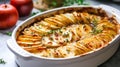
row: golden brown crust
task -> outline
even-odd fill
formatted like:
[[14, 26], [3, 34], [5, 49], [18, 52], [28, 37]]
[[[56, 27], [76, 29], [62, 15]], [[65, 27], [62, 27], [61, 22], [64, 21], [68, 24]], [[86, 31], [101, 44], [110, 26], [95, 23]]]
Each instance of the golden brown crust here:
[[120, 26], [115, 20], [110, 17], [103, 15], [101, 15], [95, 14], [100, 12], [97, 12], [97, 10], [93, 11], [95, 12], [93, 15], [92, 12], [94, 12], [90, 10], [89, 12], [85, 11], [86, 12], [78, 12], [74, 11], [74, 12], [58, 14], [50, 17], [44, 18], [44, 19], [34, 23], [34, 24], [29, 27], [24, 29], [24, 30], [20, 32], [24, 34], [20, 34], [17, 38], [17, 43], [24, 49], [32, 53], [43, 57], [58, 58], [63, 58], [77, 56], [93, 51], [100, 49], [108, 45], [109, 42], [117, 35], [120, 28], [118, 27]]

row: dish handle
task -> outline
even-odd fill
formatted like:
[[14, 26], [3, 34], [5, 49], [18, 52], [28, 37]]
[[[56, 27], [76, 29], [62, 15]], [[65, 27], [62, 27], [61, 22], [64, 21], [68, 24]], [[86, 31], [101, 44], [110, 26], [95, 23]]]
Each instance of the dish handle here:
[[16, 46], [12, 39], [8, 39], [7, 41], [7, 45], [8, 47], [15, 55], [20, 56], [24, 58], [29, 57], [31, 57], [31, 55], [26, 51], [21, 48], [17, 45]]

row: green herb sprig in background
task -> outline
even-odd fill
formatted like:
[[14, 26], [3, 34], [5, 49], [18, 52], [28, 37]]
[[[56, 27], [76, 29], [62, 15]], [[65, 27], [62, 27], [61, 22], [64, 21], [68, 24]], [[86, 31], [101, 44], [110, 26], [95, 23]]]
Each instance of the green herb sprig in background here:
[[86, 0], [66, 0], [63, 2], [63, 6], [70, 6], [74, 4], [83, 5], [89, 5], [84, 1]]
[[[51, 2], [51, 5], [50, 3], [49, 8], [53, 8], [65, 6], [70, 6], [75, 4], [82, 5], [90, 5], [84, 1], [86, 0], [63, 0], [63, 1], [60, 6], [58, 1], [57, 3], [57, 0], [48, 0], [46, 1]], [[40, 12], [46, 11], [42, 9], [41, 8], [38, 12], [34, 12], [30, 15], [33, 16], [39, 13]], [[58, 5], [59, 5], [59, 6], [58, 7]]]

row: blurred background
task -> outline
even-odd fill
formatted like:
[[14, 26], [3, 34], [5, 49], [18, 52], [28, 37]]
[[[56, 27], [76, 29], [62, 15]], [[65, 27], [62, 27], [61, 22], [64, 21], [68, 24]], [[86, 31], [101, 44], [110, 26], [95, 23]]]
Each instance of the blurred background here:
[[[81, 2], [82, 1], [83, 1], [88, 4], [93, 5], [105, 4], [108, 5], [112, 6], [120, 10], [119, 6], [120, 8], [120, 0], [76, 0], [77, 1]], [[47, 4], [49, 3], [50, 7], [52, 4], [52, 6], [56, 6], [56, 5], [60, 6], [61, 4], [61, 2], [65, 4], [63, 5], [66, 5], [64, 2], [65, 2], [68, 3], [66, 2], [71, 2], [76, 1], [74, 0], [34, 0], [32, 1], [37, 1], [41, 2], [39, 1], [44, 2], [48, 1]], [[46, 8], [42, 7], [46, 5], [45, 4], [39, 5], [39, 8], [44, 8], [44, 9]], [[0, 2], [1, 4], [4, 0], [0, 0]], [[5, 1], [9, 2], [11, 0], [5, 0]], [[55, 1], [56, 1], [60, 2], [56, 4]], [[70, 3], [68, 4], [67, 5], [72, 5]], [[53, 2], [52, 3], [52, 1], [53, 1]], [[34, 4], [35, 4], [35, 3], [34, 2]], [[50, 5], [50, 3], [51, 3], [51, 4]]]

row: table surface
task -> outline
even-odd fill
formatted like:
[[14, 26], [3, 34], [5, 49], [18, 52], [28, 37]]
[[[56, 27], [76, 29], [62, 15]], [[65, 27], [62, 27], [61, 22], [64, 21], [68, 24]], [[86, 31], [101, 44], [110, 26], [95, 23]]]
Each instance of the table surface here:
[[[8, 63], [4, 64], [0, 64], [0, 67], [18, 67], [15, 61], [15, 58], [13, 53], [7, 48], [7, 44], [6, 41], [12, 37], [9, 36], [4, 34], [4, 33], [9, 31], [13, 31], [15, 27], [12, 28], [7, 30], [2, 31], [4, 30], [0, 30], [0, 58], [2, 58]], [[120, 47], [119, 47], [116, 53], [107, 61], [99, 66], [100, 67], [120, 67]], [[105, 4], [116, 8], [120, 10], [120, 3], [116, 3], [109, 0], [110, 1], [100, 0], [86, 0], [87, 2], [94, 5]], [[24, 17], [26, 18], [20, 18], [16, 25], [17, 25], [29, 17]], [[36, 11], [34, 8], [33, 12]]]

